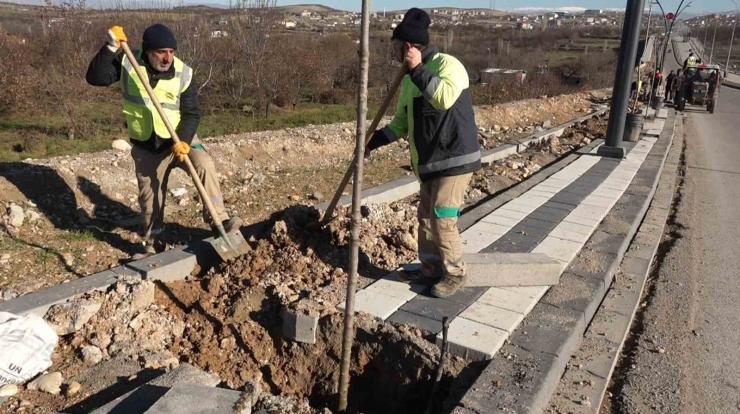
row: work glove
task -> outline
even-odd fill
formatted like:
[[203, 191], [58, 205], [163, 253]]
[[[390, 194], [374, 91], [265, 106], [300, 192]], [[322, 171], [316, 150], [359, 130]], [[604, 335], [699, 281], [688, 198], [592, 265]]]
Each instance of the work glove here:
[[184, 162], [187, 155], [190, 151], [190, 145], [184, 142], [180, 142], [173, 145], [172, 150], [173, 153], [179, 162]]
[[391, 142], [385, 132], [381, 129], [374, 132], [366, 147], [365, 152], [365, 158], [369, 157], [372, 151], [388, 144]]
[[107, 42], [107, 46], [112, 52], [116, 53], [120, 47], [120, 42], [122, 41], [127, 42], [127, 38], [122, 27], [120, 26], [114, 26], [108, 30], [107, 35], [108, 39]]

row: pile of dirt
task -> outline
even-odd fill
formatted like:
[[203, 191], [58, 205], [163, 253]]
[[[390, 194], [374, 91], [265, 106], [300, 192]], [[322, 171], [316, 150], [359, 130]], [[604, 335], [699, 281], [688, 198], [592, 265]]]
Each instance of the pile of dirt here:
[[[315, 228], [321, 214], [309, 206], [296, 206], [273, 215], [264, 228], [263, 233], [252, 239], [254, 247], [252, 251], [231, 261], [219, 264], [209, 272], [211, 277], [208, 288], [214, 295], [231, 283], [237, 287], [257, 287], [263, 289], [273, 289], [282, 303], [286, 304], [308, 298], [325, 308], [334, 309], [344, 298], [349, 259], [351, 210], [348, 206], [337, 209], [337, 217], [324, 229]], [[417, 222], [415, 217], [416, 209], [412, 203], [398, 203], [362, 206], [359, 272], [362, 286], [413, 260], [416, 255]]]

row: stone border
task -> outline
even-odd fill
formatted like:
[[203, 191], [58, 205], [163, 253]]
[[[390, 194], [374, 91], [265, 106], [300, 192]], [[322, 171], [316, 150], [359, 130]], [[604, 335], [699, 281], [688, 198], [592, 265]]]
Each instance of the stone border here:
[[[602, 302], [584, 336], [584, 343], [573, 356], [571, 364], [561, 379], [552, 401], [556, 403], [557, 407], [568, 412], [598, 414], [615, 368], [633, 321], [662, 238], [675, 193], [677, 176], [684, 139], [682, 128], [677, 121], [675, 138], [664, 166], [657, 189], [644, 221], [625, 256], [619, 268], [620, 275]], [[593, 384], [584, 386], [575, 386], [576, 383]]]
[[[540, 144], [552, 136], [559, 137], [564, 133], [565, 129], [576, 124], [582, 123], [594, 117], [604, 114], [609, 108], [602, 107], [584, 116], [577, 118], [544, 131], [539, 132], [524, 138], [510, 141], [482, 153], [481, 158], [483, 165], [489, 165], [496, 161], [507, 158], [508, 156], [523, 152], [530, 146]], [[415, 194], [419, 191], [419, 182], [413, 174], [362, 191], [362, 204], [375, 203], [391, 203]], [[342, 196], [336, 206], [347, 206], [351, 204], [352, 200], [351, 196]], [[313, 207], [319, 210], [326, 210], [330, 202], [326, 201]]]
[[[510, 338], [510, 342], [502, 348], [462, 397], [456, 396], [447, 404], [455, 407], [453, 413], [485, 413], [502, 411], [541, 413], [549, 400], [572, 354], [577, 348], [585, 330], [607, 292], [617, 268], [646, 213], [656, 189], [674, 135], [675, 112], [671, 110], [669, 120], [657, 141], [622, 197], [607, 215], [563, 275], [560, 284], [551, 288]], [[459, 388], [468, 388], [463, 383]]]
[[[141, 260], [132, 262], [68, 282], [30, 293], [8, 301], [0, 302], [0, 312], [8, 312], [20, 315], [33, 314], [43, 316], [50, 306], [70, 300], [85, 293], [97, 290], [104, 290], [115, 282], [122, 276], [137, 277], [167, 282], [184, 279], [198, 267], [206, 267], [217, 258], [209, 244], [212, 237], [189, 245], [176, 248]], [[529, 146], [543, 142], [552, 135], [560, 136], [566, 128], [607, 112], [608, 108], [601, 108], [591, 113], [522, 139], [509, 142], [484, 153], [485, 161], [489, 164], [512, 154], [523, 151]], [[487, 209], [491, 210], [517, 196], [566, 166], [579, 157], [574, 154], [570, 154], [547, 168], [541, 170], [526, 180], [509, 187], [501, 196], [495, 195], [485, 200], [490, 200], [496, 197], [495, 202], [485, 201], [467, 209], [464, 213], [474, 216]], [[415, 176], [408, 176], [363, 191], [363, 202], [387, 203], [399, 200], [418, 192], [419, 186]], [[461, 218], [461, 228], [470, 227], [477, 219], [468, 220], [464, 214]], [[596, 139], [590, 144], [577, 151], [590, 150], [600, 143], [601, 139]], [[250, 233], [250, 228], [242, 228], [242, 233]], [[327, 207], [329, 203], [325, 203], [315, 208]]]

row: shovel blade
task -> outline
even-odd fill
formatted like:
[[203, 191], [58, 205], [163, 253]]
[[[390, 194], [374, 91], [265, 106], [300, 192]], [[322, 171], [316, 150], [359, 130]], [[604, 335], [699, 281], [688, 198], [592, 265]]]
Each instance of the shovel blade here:
[[232, 259], [247, 253], [252, 250], [240, 231], [233, 231], [235, 232], [225, 234], [225, 237], [216, 237], [210, 242], [217, 253], [224, 261]]

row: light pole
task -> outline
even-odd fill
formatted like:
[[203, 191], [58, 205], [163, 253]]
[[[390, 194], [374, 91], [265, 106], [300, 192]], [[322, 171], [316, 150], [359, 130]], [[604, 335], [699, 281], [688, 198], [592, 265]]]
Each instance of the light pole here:
[[733, 22], [733, 27], [728, 54], [727, 59], [725, 70], [725, 79], [727, 78], [727, 74], [729, 71], [729, 65], [732, 49], [736, 26], [739, 7], [735, 0], [732, 0], [733, 4], [735, 4], [736, 7], [736, 11]]
[[717, 28], [718, 25], [716, 17], [715, 18], [714, 32], [713, 35], [712, 42], [709, 60], [709, 64], [711, 64], [712, 63], [713, 53], [715, 43]]
[[597, 151], [598, 155], [616, 158], [624, 158], [625, 152], [622, 143], [628, 109], [632, 76], [637, 53], [637, 48], [640, 36], [641, 23], [644, 7], [644, 0], [628, 0], [625, 12], [625, 16], [618, 58], [608, 126], [605, 145], [600, 146]]

